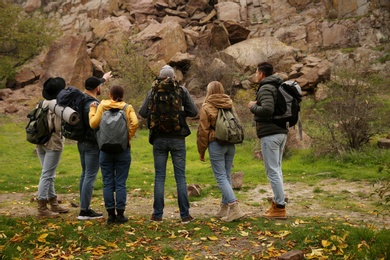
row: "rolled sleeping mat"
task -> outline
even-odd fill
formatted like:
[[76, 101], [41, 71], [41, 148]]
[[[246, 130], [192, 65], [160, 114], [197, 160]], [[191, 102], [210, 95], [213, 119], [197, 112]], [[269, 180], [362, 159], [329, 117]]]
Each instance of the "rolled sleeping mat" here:
[[49, 109], [53, 112], [58, 116], [59, 116], [65, 121], [71, 125], [74, 125], [78, 123], [80, 119], [78, 112], [69, 107], [65, 107], [58, 105], [55, 99], [49, 101]]

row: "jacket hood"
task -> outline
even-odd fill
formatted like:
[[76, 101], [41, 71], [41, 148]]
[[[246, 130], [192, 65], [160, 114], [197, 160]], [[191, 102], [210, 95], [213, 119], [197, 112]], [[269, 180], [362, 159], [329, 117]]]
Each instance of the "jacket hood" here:
[[117, 102], [112, 100], [106, 99], [107, 100], [102, 100], [100, 104], [102, 105], [105, 110], [108, 110], [114, 108], [115, 110], [115, 108], [119, 109], [123, 109], [126, 104], [126, 102], [122, 101], [121, 102]]
[[260, 87], [264, 85], [269, 84], [278, 86], [283, 83], [283, 79], [278, 76], [274, 75], [272, 75], [267, 77], [262, 80], [261, 81], [259, 85]]
[[228, 95], [224, 94], [211, 94], [206, 101], [208, 103], [217, 108], [232, 108], [232, 100]]

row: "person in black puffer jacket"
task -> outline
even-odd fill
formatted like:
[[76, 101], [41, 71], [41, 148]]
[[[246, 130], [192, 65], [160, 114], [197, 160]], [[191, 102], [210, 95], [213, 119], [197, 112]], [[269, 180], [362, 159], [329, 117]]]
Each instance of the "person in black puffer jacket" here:
[[277, 89], [275, 86], [280, 85], [283, 81], [282, 79], [274, 75], [273, 66], [267, 62], [263, 62], [258, 65], [256, 72], [256, 78], [259, 83], [259, 87], [256, 94], [256, 101], [250, 101], [247, 106], [254, 115], [254, 119], [256, 122], [256, 129], [257, 135], [260, 139], [263, 158], [266, 173], [269, 180], [270, 181], [274, 196], [271, 206], [262, 216], [269, 219], [286, 219], [286, 206], [283, 182], [282, 161], [283, 153], [287, 138], [288, 129], [277, 125], [271, 120], [262, 120], [264, 119], [272, 117], [274, 113], [275, 103], [277, 95]]

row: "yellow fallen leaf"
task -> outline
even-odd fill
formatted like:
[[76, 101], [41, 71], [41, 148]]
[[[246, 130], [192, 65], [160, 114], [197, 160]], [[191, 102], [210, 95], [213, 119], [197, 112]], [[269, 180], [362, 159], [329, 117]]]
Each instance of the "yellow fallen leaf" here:
[[106, 241], [105, 240], [105, 244], [110, 247], [113, 248], [118, 248], [118, 246], [114, 243]]
[[244, 231], [241, 231], [240, 234], [241, 236], [246, 237], [250, 234], [249, 233]]
[[38, 239], [38, 241], [43, 243], [46, 242], [46, 238], [48, 235], [48, 233], [43, 233], [45, 234], [41, 234]]
[[220, 228], [222, 229], [220, 230], [224, 231], [228, 231], [229, 229], [229, 228], [224, 226]]
[[274, 236], [276, 238], [284, 238], [290, 234], [291, 234], [291, 232], [286, 230], [282, 231], [280, 231], [279, 234]]
[[207, 237], [210, 241], [216, 241], [219, 239], [215, 236], [211, 236]]
[[328, 246], [332, 245], [332, 242], [330, 242], [326, 240], [322, 240], [321, 243], [324, 248], [328, 247]]
[[187, 254], [184, 258], [184, 260], [193, 260], [194, 258], [188, 255]]

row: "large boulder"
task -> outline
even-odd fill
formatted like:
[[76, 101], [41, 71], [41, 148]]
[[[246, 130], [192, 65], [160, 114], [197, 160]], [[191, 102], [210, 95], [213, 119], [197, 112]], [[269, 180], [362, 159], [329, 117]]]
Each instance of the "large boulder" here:
[[266, 61], [277, 62], [281, 57], [292, 55], [294, 48], [283, 43], [274, 37], [266, 37], [253, 38], [240, 42], [229, 47], [223, 51], [235, 58], [238, 63], [244, 67], [255, 67], [258, 63]]
[[149, 58], [153, 60], [163, 60], [168, 63], [173, 56], [178, 52], [183, 52], [184, 54], [187, 50], [187, 46], [186, 39], [183, 29], [178, 23], [167, 22], [162, 24], [158, 23], [153, 23], [151, 24], [138, 34], [134, 35], [130, 37], [130, 41], [142, 43], [146, 47], [144, 54]]
[[93, 41], [95, 44], [90, 43], [91, 49], [91, 58], [95, 59], [103, 64], [108, 64], [108, 68], [106, 70], [116, 67], [118, 61], [118, 57], [116, 54], [116, 49], [121, 48], [121, 47], [131, 33], [132, 25], [127, 17], [123, 15], [119, 17], [108, 17], [102, 20], [98, 20], [96, 19], [92, 20], [90, 24], [93, 29]]
[[85, 79], [92, 75], [92, 67], [91, 60], [87, 51], [86, 41], [84, 37], [69, 36], [65, 36], [52, 44], [46, 56], [42, 65], [44, 72], [40, 80], [42, 84], [49, 77], [57, 77], [55, 76], [63, 77], [67, 83], [67, 85], [71, 85], [83, 90]]

